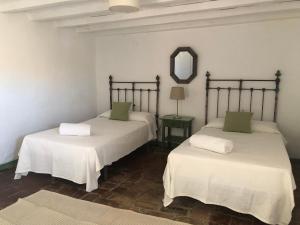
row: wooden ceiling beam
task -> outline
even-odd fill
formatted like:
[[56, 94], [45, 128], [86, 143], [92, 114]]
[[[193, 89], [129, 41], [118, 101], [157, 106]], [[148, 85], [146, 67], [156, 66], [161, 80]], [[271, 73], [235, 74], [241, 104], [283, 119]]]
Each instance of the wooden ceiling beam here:
[[[70, 6], [63, 6], [55, 8], [44, 9], [30, 13], [28, 16], [31, 20], [36, 21], [45, 21], [63, 19], [72, 17], [91, 16], [98, 15], [96, 16], [105, 15], [109, 15], [110, 13], [108, 7], [108, 2], [99, 1], [90, 2], [82, 3]], [[183, 4], [189, 4], [203, 2], [210, 0], [142, 0], [141, 5], [142, 9], [147, 8], [155, 8], [178, 5]]]
[[192, 23], [195, 21], [199, 22], [204, 20], [206, 24], [210, 21], [219, 20], [231, 18], [246, 17], [253, 17], [257, 16], [259, 19], [263, 15], [268, 15], [269, 19], [271, 14], [276, 18], [277, 15], [281, 15], [281, 13], [284, 13], [285, 17], [290, 16], [295, 18], [295, 15], [300, 16], [300, 2], [288, 2], [283, 4], [268, 5], [263, 7], [259, 7], [257, 6], [233, 9], [218, 11], [214, 11], [202, 13], [197, 13], [182, 15], [176, 15], [161, 17], [144, 19], [132, 21], [127, 21], [116, 23], [107, 23], [87, 26], [81, 27], [76, 30], [79, 32], [92, 32], [99, 31], [97, 32], [117, 30], [132, 29], [136, 29], [145, 27], [158, 26], [164, 26], [164, 25], [172, 27], [176, 24], [187, 23]]
[[206, 11], [227, 9], [230, 8], [235, 8], [249, 6], [258, 4], [269, 3], [273, 3], [281, 0], [242, 0], [244, 1], [238, 0], [220, 0], [216, 1], [211, 1], [199, 3], [162, 8], [156, 9], [142, 10], [138, 12], [129, 14], [116, 14], [100, 17], [87, 17], [72, 19], [68, 19], [56, 22], [56, 27], [72, 27], [88, 25], [104, 23], [120, 22], [125, 21], [140, 19], [156, 17], [162, 16], [166, 16], [180, 14], [182, 15], [188, 13], [202, 12]]
[[63, 19], [73, 17], [85, 16], [100, 15], [109, 15], [110, 13], [109, 9], [108, 8], [108, 2], [94, 1], [92, 2], [84, 2], [79, 4], [75, 4], [71, 6], [64, 6], [58, 7], [55, 9], [49, 8], [51, 9], [45, 9], [30, 13], [28, 15], [29, 18], [34, 21], [47, 21], [52, 20]]
[[211, 0], [143, 0], [142, 2], [141, 0], [141, 5], [145, 7], [151, 7], [155, 8], [156, 7], [167, 6], [171, 6], [182, 5], [198, 3], [210, 1]]
[[26, 11], [31, 10], [40, 9], [46, 7], [51, 7], [60, 5], [65, 4], [69, 4], [76, 3], [84, 1], [89, 1], [87, 0], [21, 0], [15, 1], [17, 0], [13, 0], [0, 4], [0, 12], [5, 13], [14, 13]]
[[180, 23], [170, 24], [162, 24], [154, 26], [135, 27], [127, 29], [107, 30], [101, 31], [97, 30], [89, 30], [82, 28], [77, 28], [77, 32], [97, 32], [98, 37], [105, 36], [121, 35], [142, 33], [146, 33], [164, 31], [182, 30], [199, 28], [208, 27], [222, 26], [239, 24], [260, 22], [289, 19], [296, 18], [300, 18], [300, 12], [282, 12], [274, 14], [273, 13], [245, 16], [231, 17], [219, 19], [207, 20], [193, 21]]

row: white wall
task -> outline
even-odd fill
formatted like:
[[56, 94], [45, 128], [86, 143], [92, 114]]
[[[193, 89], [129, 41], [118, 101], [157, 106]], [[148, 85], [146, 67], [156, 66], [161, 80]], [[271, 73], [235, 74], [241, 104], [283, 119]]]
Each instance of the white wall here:
[[16, 154], [22, 139], [26, 134], [54, 127], [61, 122], [76, 121], [84, 120], [92, 117], [96, 115], [96, 92], [94, 62], [94, 41], [90, 37], [77, 34], [73, 32], [59, 30], [47, 24], [29, 22], [24, 15], [14, 15], [12, 16], [0, 15], [0, 25], [1, 29], [0, 42], [0, 158], [0, 164], [10, 161], [16, 158]]
[[291, 157], [300, 157], [300, 107], [299, 103], [300, 95], [299, 89], [300, 85], [300, 20], [296, 19], [225, 26], [188, 30], [126, 35], [120, 36], [98, 37], [96, 41], [96, 68], [98, 91], [98, 111], [102, 112], [108, 109], [108, 86], [107, 81], [109, 73], [115, 75], [115, 79], [122, 80], [152, 80], [156, 74], [160, 74], [162, 79], [162, 86], [160, 110], [161, 115], [175, 112], [176, 103], [169, 99], [170, 87], [176, 85], [169, 74], [169, 56], [178, 46], [191, 46], [199, 55], [199, 68], [198, 77], [190, 84], [185, 86], [188, 93], [188, 98], [182, 102], [180, 110], [181, 114], [196, 116], [194, 131], [198, 130], [204, 122], [205, 80], [204, 73], [208, 70], [217, 77], [235, 77], [239, 78], [243, 75], [248, 78], [253, 74], [253, 78], [272, 78], [277, 69], [281, 70], [283, 74], [281, 88], [278, 118], [280, 127], [289, 142], [288, 149]]

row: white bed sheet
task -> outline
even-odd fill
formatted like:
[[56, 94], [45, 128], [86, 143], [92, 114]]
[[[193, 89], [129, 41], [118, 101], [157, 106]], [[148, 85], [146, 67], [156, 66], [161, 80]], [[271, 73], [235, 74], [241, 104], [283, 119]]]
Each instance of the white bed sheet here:
[[18, 179], [26, 175], [31, 172], [50, 174], [55, 177], [67, 179], [79, 184], [86, 184], [86, 191], [90, 192], [98, 188], [98, 179], [100, 175], [100, 170], [105, 166], [110, 164], [127, 155], [142, 145], [155, 138], [155, 134], [152, 128], [153, 124], [139, 121], [121, 121], [111, 120], [107, 118], [98, 117], [84, 122], [91, 125], [92, 132], [92, 136], [60, 136], [57, 128], [26, 136], [23, 141], [19, 154], [19, 158], [17, 168], [15, 174], [15, 179]]
[[294, 206], [294, 199], [293, 190], [296, 188], [290, 162], [282, 138], [280, 134], [263, 133], [241, 134], [243, 133], [224, 132], [220, 129], [212, 128], [203, 128], [198, 133], [225, 138], [233, 141], [235, 146], [232, 152], [224, 155], [193, 147], [186, 141], [168, 155], [168, 160], [163, 179], [165, 191], [164, 206], [171, 204], [174, 198], [178, 196], [188, 196], [208, 204], [214, 204], [224, 206], [239, 212], [250, 214], [267, 223], [272, 224], [286, 225], [290, 222], [292, 210]]

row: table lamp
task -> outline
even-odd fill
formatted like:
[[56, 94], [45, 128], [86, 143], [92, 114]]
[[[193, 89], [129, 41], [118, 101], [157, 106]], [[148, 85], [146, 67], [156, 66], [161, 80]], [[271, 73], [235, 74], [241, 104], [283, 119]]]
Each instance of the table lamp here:
[[177, 109], [176, 118], [179, 118], [178, 113], [178, 100], [183, 100], [185, 99], [184, 88], [182, 87], [173, 87], [171, 88], [170, 99], [177, 100]]

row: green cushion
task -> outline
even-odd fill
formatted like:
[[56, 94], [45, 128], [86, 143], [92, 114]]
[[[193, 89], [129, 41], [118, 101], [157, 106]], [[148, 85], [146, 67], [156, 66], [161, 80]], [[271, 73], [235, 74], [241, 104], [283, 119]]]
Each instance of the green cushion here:
[[253, 113], [249, 112], [227, 112], [226, 114], [223, 131], [230, 132], [250, 133], [252, 132], [251, 127], [251, 122]]
[[129, 117], [129, 111], [131, 104], [132, 103], [126, 102], [113, 102], [112, 104], [112, 108], [110, 118], [111, 120], [115, 120], [128, 121]]

